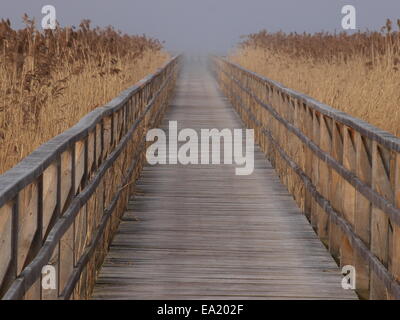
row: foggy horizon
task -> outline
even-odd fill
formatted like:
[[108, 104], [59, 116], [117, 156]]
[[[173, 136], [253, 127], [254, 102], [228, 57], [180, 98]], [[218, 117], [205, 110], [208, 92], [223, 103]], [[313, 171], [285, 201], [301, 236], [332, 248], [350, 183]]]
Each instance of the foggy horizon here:
[[98, 26], [103, 27], [111, 25], [116, 29], [129, 34], [145, 34], [150, 37], [156, 38], [165, 43], [165, 48], [170, 51], [203, 54], [211, 52], [216, 53], [225, 53], [234, 48], [242, 36], [265, 29], [271, 32], [281, 31], [288, 32], [308, 32], [312, 33], [323, 31], [336, 32], [344, 31], [341, 27], [341, 8], [347, 4], [355, 5], [357, 12], [357, 30], [379, 30], [384, 25], [387, 18], [394, 20], [400, 17], [400, 1], [386, 0], [380, 2], [369, 0], [337, 1], [304, 0], [300, 3], [295, 0], [267, 1], [259, 0], [250, 0], [245, 2], [237, 0], [222, 0], [217, 2], [209, 0], [198, 1], [190, 0], [156, 0], [140, 1], [118, 0], [112, 3], [104, 0], [90, 0], [83, 2], [76, 0], [71, 0], [67, 2], [59, 0], [51, 1], [37, 1], [17, 0], [10, 3], [1, 2], [0, 7], [0, 18], [9, 18], [14, 28], [23, 28], [22, 16], [25, 12], [30, 17], [34, 17], [38, 27], [43, 16], [41, 12], [42, 6], [49, 4], [55, 6], [57, 10], [57, 19], [61, 26], [78, 26], [82, 19], [90, 19], [92, 27]]

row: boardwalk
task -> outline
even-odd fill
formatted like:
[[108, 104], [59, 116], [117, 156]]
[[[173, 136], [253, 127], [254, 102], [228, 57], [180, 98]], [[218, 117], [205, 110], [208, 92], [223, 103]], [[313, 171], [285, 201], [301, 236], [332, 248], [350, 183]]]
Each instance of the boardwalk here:
[[[202, 166], [162, 165], [146, 167], [138, 184], [136, 197], [129, 204], [100, 273], [93, 294], [93, 299], [312, 299], [355, 299], [356, 295], [350, 291], [342, 289], [340, 272], [333, 259], [318, 239], [311, 227], [265, 157], [256, 147], [254, 174], [247, 176], [235, 176], [235, 165], [210, 165]], [[185, 66], [177, 87], [177, 94], [164, 119], [165, 129], [169, 120], [177, 120], [179, 128], [242, 128], [242, 123], [233, 109], [219, 92], [212, 76], [207, 70], [205, 64], [198, 63]]]

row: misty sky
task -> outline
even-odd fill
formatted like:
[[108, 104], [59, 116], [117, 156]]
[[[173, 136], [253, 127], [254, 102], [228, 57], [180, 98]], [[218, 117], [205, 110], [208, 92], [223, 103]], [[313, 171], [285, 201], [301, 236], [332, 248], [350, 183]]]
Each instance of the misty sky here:
[[235, 0], [77, 0], [0, 0], [0, 18], [10, 18], [14, 27], [21, 27], [21, 17], [23, 13], [36, 17], [39, 23], [42, 18], [41, 9], [43, 5], [51, 4], [57, 8], [57, 18], [61, 25], [78, 25], [83, 18], [88, 18], [92, 20], [92, 24], [102, 26], [111, 25], [127, 33], [136, 34], [146, 34], [165, 41], [168, 49], [178, 51], [223, 53], [233, 47], [240, 39], [241, 35], [259, 31], [260, 29], [306, 32], [341, 30], [341, 9], [344, 4], [353, 4], [357, 10], [357, 27], [361, 29], [379, 29], [385, 22], [387, 18], [395, 19], [400, 18], [400, 0]]

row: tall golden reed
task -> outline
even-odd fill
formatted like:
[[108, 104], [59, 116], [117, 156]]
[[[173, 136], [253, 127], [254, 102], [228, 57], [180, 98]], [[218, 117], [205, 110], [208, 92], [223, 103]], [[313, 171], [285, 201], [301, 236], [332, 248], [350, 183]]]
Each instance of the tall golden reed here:
[[[393, 24], [389, 19], [381, 32], [361, 32], [351, 35], [343, 33], [338, 34], [320, 33], [315, 34], [277, 33], [271, 34], [265, 31], [249, 35], [240, 45], [230, 58], [234, 61], [249, 69], [282, 83], [288, 87], [304, 93], [320, 101], [343, 111], [399, 136], [400, 128], [400, 33], [393, 30]], [[397, 23], [400, 30], [400, 19]]]
[[34, 22], [25, 16], [26, 27], [21, 30], [12, 30], [9, 20], [0, 22], [0, 174], [9, 169], [41, 144], [70, 127], [91, 110], [106, 103], [149, 73], [153, 72], [167, 60], [168, 54], [163, 51], [159, 41], [142, 36], [127, 36], [110, 27], [103, 29], [90, 27], [90, 21], [84, 19], [78, 28], [60, 28], [41, 32], [35, 29]]

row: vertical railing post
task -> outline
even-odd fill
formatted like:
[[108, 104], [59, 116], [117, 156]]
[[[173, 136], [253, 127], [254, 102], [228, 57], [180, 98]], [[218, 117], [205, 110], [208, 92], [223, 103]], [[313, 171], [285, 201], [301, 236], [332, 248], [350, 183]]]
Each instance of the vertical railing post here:
[[0, 298], [4, 293], [10, 284], [16, 277], [16, 264], [17, 252], [16, 248], [17, 236], [18, 233], [17, 228], [18, 218], [17, 220], [18, 210], [17, 201], [11, 201], [0, 208]]
[[[319, 143], [321, 150], [328, 154], [331, 154], [332, 144], [332, 119], [321, 114], [320, 121], [320, 139]], [[319, 172], [318, 188], [320, 193], [327, 199], [330, 199], [331, 174], [331, 170], [328, 164], [324, 161], [320, 160], [318, 168]], [[317, 228], [319, 237], [324, 244], [328, 246], [329, 244], [329, 217], [324, 208], [318, 206], [318, 223]]]
[[[341, 176], [335, 170], [331, 170], [331, 177], [330, 201], [333, 208], [339, 213], [343, 213], [343, 204], [342, 200], [343, 194], [343, 181]], [[339, 164], [343, 164], [343, 126], [338, 123], [334, 120], [332, 127], [332, 156]], [[340, 245], [342, 236], [342, 232], [340, 228], [331, 216], [329, 226], [329, 250], [332, 255], [338, 263], [340, 260]]]
[[[312, 140], [318, 147], [320, 142], [320, 114], [313, 110], [312, 125]], [[316, 154], [312, 153], [312, 173], [310, 177], [314, 185], [317, 186], [319, 185], [319, 164], [320, 160]], [[314, 198], [312, 198], [311, 203], [311, 217], [310, 221], [314, 229], [318, 231], [319, 216], [320, 210], [318, 205]]]
[[[391, 174], [390, 170], [391, 154], [377, 143], [376, 141], [373, 141], [372, 146], [372, 188], [389, 202], [394, 203], [394, 194], [391, 183]], [[381, 262], [386, 267], [388, 267], [389, 257], [389, 220], [387, 214], [375, 206], [372, 207], [371, 222], [371, 251]], [[371, 271], [370, 294], [370, 299], [388, 299], [388, 292], [378, 275]]]
[[[400, 282], [400, 225], [395, 221], [392, 225], [393, 230], [391, 248], [392, 246], [391, 268], [391, 272], [393, 276], [396, 281]], [[396, 153], [394, 157], [395, 164], [394, 181], [394, 196], [395, 204], [396, 208], [400, 208], [400, 153]]]
[[[356, 174], [359, 179], [367, 185], [371, 187], [371, 176], [372, 172], [371, 155], [371, 142], [363, 137], [360, 133], [356, 133], [355, 139], [356, 149]], [[358, 191], [356, 191], [356, 203], [354, 225], [356, 235], [364, 242], [364, 243], [368, 248], [370, 245], [370, 233], [371, 205], [370, 201], [366, 198]], [[359, 254], [355, 254], [356, 282], [357, 291], [362, 298], [367, 299], [369, 296], [369, 283], [370, 279], [369, 262], [364, 260]]]
[[[313, 132], [313, 113], [311, 109], [305, 104], [303, 104], [303, 108], [304, 130], [304, 134], [312, 140]], [[313, 153], [307, 145], [303, 144], [304, 148], [303, 149], [305, 153], [305, 166], [304, 170], [306, 175], [311, 179], [313, 178]], [[313, 197], [310, 192], [306, 190], [305, 192], [304, 209], [305, 214], [308, 220], [311, 222], [312, 216], [313, 201]]]
[[[42, 186], [38, 179], [24, 188], [20, 191], [19, 200], [18, 229], [18, 247], [17, 270], [17, 276], [21, 273], [27, 264], [31, 262], [38, 246], [41, 245], [39, 237], [41, 234], [41, 224], [38, 223], [41, 217], [41, 213], [39, 213], [39, 197], [40, 193], [38, 189]], [[37, 281], [26, 293], [25, 291], [24, 299], [40, 299], [40, 288]]]
[[[61, 201], [63, 209], [62, 213], [63, 215], [70, 202], [75, 195], [76, 188], [75, 173], [76, 175], [75, 157], [76, 153], [75, 144], [71, 149], [67, 149], [61, 156], [62, 175], [61, 180]], [[63, 291], [74, 266], [74, 223], [72, 223], [61, 239], [59, 245], [59, 272], [58, 293], [60, 296]]]
[[[343, 132], [343, 166], [351, 172], [356, 172], [356, 151], [354, 131], [346, 126], [345, 125]], [[356, 197], [356, 190], [349, 182], [342, 178], [342, 189], [343, 193], [342, 204], [343, 216], [350, 225], [354, 228], [355, 211]], [[342, 237], [340, 253], [340, 262], [341, 266], [348, 265], [354, 266], [354, 252], [347, 234], [343, 234]]]

